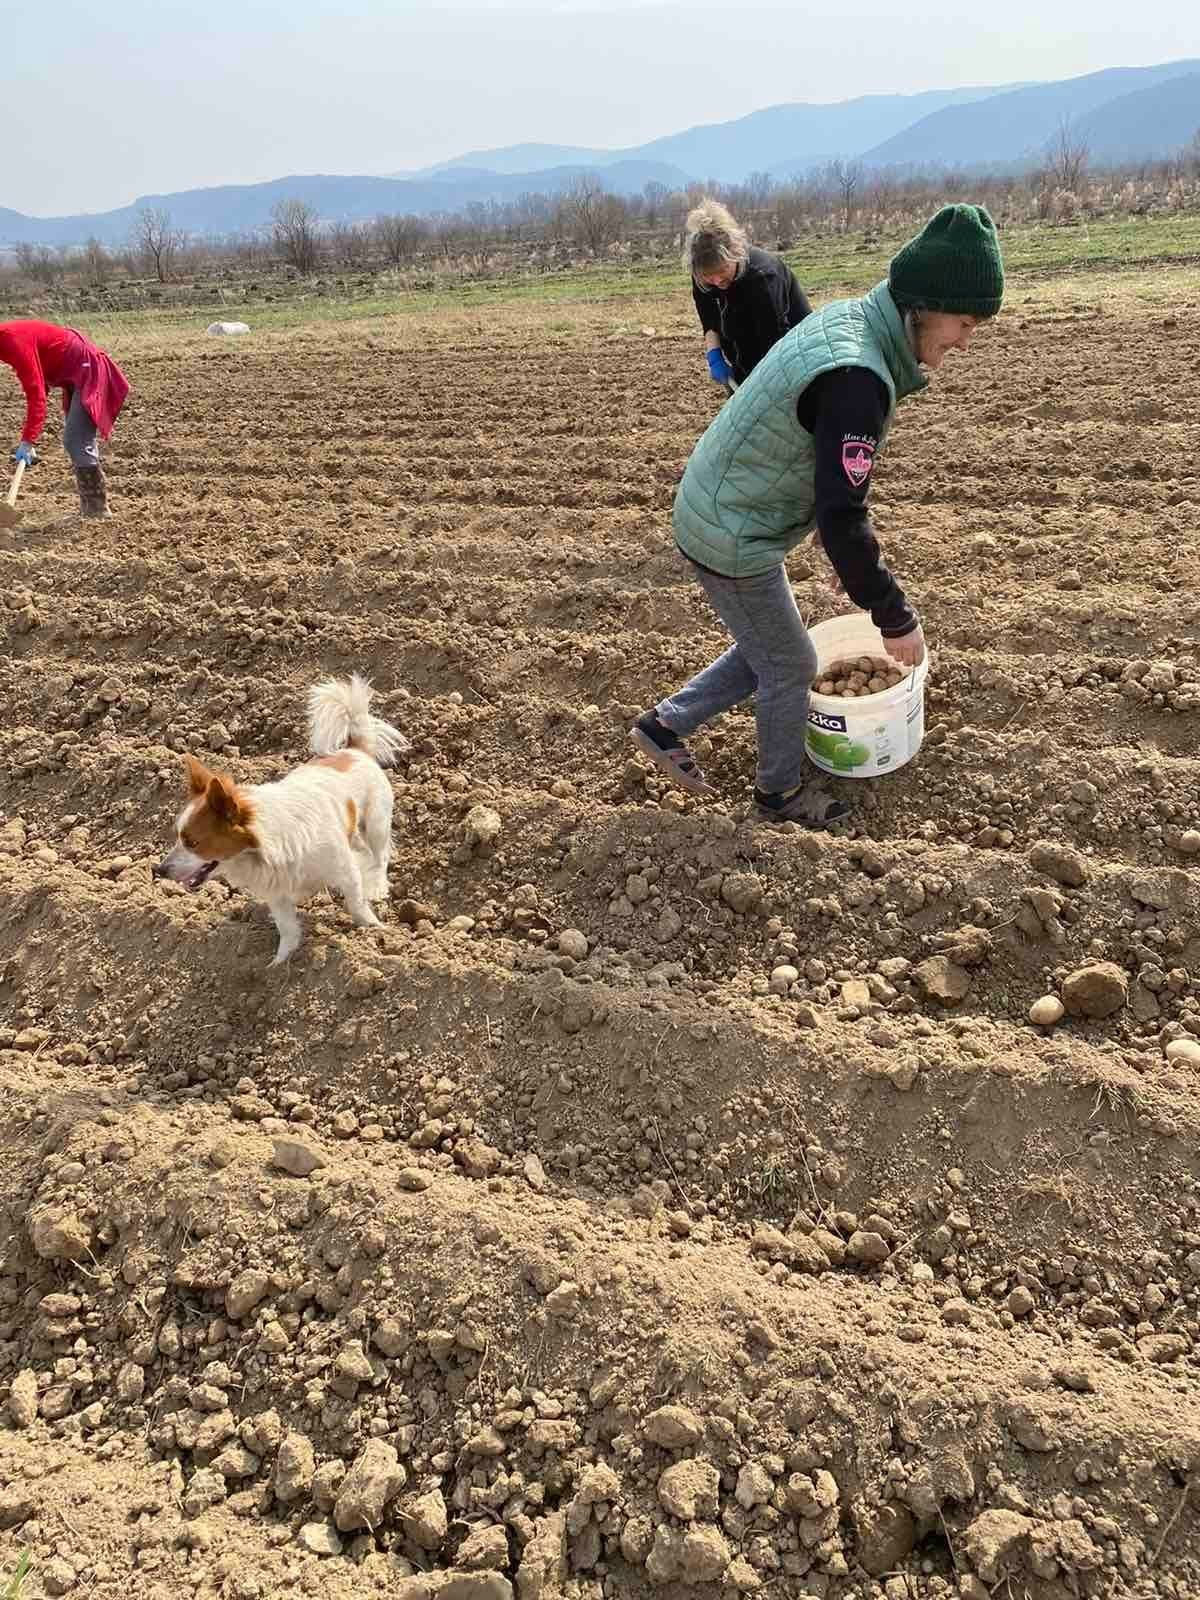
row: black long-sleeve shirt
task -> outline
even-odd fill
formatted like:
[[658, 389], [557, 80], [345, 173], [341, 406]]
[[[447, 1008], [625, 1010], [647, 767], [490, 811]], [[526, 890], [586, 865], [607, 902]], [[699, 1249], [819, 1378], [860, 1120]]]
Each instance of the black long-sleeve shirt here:
[[815, 485], [815, 519], [822, 544], [851, 602], [868, 612], [884, 637], [899, 637], [918, 627], [918, 618], [883, 560], [867, 507], [873, 466], [887, 414], [888, 396], [882, 381], [868, 368], [851, 366], [827, 371], [806, 387], [797, 404], [798, 423], [813, 436], [816, 454]]
[[693, 278], [693, 297], [703, 330], [717, 333], [724, 356], [741, 384], [765, 354], [789, 328], [796, 326], [811, 312], [811, 306], [793, 271], [779, 258], [757, 247], [753, 247], [727, 290], [700, 286]]

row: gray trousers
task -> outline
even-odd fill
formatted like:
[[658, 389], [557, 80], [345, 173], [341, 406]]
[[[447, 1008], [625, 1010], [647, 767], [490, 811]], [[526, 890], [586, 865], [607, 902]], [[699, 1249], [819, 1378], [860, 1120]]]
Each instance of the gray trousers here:
[[805, 779], [805, 746], [810, 688], [817, 669], [817, 656], [796, 604], [783, 564], [753, 577], [732, 580], [689, 563], [714, 610], [736, 642], [683, 688], [654, 708], [661, 723], [682, 737], [754, 695], [758, 753], [756, 784], [763, 792], [780, 793], [797, 787]]
[[64, 426], [63, 439], [64, 448], [75, 468], [100, 467], [100, 458], [97, 440], [98, 432], [96, 425], [82, 403], [79, 389], [74, 389]]

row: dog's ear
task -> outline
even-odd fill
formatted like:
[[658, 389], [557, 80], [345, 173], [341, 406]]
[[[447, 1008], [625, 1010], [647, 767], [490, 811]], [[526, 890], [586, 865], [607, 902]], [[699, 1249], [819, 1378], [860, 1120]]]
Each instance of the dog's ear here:
[[222, 822], [231, 827], [238, 826], [246, 820], [246, 809], [234, 783], [226, 777], [216, 774], [208, 774], [206, 801], [208, 809]]
[[190, 794], [196, 796], [205, 793], [208, 787], [211, 775], [207, 768], [203, 764], [190, 754], [184, 754], [183, 761], [185, 775]]

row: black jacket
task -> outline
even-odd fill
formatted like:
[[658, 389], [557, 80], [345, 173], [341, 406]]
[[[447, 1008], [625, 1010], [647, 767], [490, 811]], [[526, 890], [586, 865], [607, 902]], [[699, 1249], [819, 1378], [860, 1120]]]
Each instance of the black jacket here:
[[753, 246], [727, 291], [700, 286], [693, 278], [693, 296], [702, 327], [719, 335], [722, 351], [737, 380], [740, 384], [778, 339], [810, 313], [811, 307], [792, 270], [779, 258]]
[[883, 433], [889, 402], [882, 380], [867, 368], [850, 366], [827, 371], [812, 382], [799, 397], [796, 416], [800, 426], [812, 435], [815, 447], [815, 514], [820, 540], [852, 603], [866, 611], [885, 637], [899, 637], [917, 628], [919, 619], [883, 560], [867, 506], [875, 459]]

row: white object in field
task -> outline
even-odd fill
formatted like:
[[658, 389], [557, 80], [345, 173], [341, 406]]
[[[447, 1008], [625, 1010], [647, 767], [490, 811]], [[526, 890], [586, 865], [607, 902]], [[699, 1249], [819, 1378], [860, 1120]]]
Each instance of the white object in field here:
[[[871, 778], [886, 775], [908, 763], [920, 748], [924, 730], [924, 690], [929, 668], [928, 652], [920, 665], [905, 675], [898, 685], [869, 695], [847, 698], [811, 693], [806, 746], [809, 757], [820, 770], [843, 778]], [[882, 636], [864, 612], [835, 617], [814, 625], [809, 632], [818, 658], [817, 682], [828, 667], [840, 660], [862, 656], [887, 656]]]
[[229, 335], [246, 334], [250, 332], [249, 326], [243, 322], [218, 321], [209, 325], [206, 331], [209, 335]]

